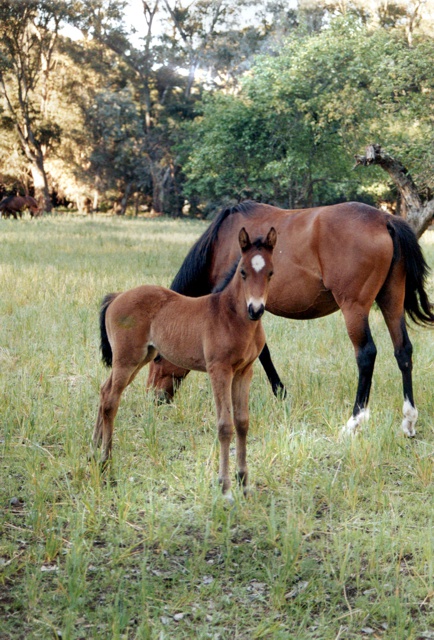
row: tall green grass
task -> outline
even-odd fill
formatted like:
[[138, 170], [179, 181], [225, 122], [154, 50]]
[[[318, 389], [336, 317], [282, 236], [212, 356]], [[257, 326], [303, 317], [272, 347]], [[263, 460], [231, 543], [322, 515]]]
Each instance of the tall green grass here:
[[[49, 217], [36, 220], [0, 220], [0, 505], [0, 639], [62, 638], [66, 639], [229, 638], [324, 639], [373, 637], [405, 640], [434, 637], [434, 521], [433, 496], [434, 464], [434, 335], [428, 330], [413, 329], [415, 394], [420, 415], [417, 438], [409, 442], [400, 432], [402, 397], [400, 376], [381, 315], [374, 308], [370, 322], [379, 353], [371, 397], [371, 422], [356, 439], [340, 439], [340, 429], [350, 415], [356, 387], [356, 365], [340, 314], [312, 322], [287, 321], [268, 315], [264, 321], [271, 352], [290, 394], [285, 402], [274, 399], [260, 366], [256, 364], [251, 396], [251, 429], [247, 445], [253, 494], [246, 500], [236, 491], [234, 508], [226, 508], [216, 482], [218, 457], [213, 401], [205, 374], [191, 373], [171, 406], [156, 406], [144, 387], [146, 370], [124, 394], [115, 429], [113, 482], [103, 483], [95, 463], [88, 459], [90, 439], [97, 411], [99, 386], [107, 374], [99, 359], [98, 312], [102, 295], [146, 282], [168, 285], [191, 244], [206, 227], [201, 221], [61, 218]], [[422, 242], [429, 263], [434, 265], [433, 233], [428, 231]]]

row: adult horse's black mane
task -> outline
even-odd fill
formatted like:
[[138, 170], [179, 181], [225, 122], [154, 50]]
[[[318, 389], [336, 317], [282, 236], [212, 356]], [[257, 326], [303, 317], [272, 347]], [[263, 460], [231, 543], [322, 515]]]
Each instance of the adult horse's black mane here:
[[236, 272], [240, 259], [237, 259], [219, 283], [212, 289], [212, 293], [220, 293], [226, 288], [233, 278]]
[[[241, 213], [247, 217], [260, 205], [253, 201], [245, 201], [234, 206], [225, 208], [220, 211], [207, 229], [191, 248], [183, 262], [170, 287], [174, 291], [192, 297], [199, 297], [210, 293], [210, 284], [208, 274], [212, 249], [217, 238], [220, 227], [226, 218], [235, 213]], [[227, 285], [234, 274], [236, 269], [237, 263], [235, 263], [220, 284], [215, 287], [214, 292], [221, 291]]]

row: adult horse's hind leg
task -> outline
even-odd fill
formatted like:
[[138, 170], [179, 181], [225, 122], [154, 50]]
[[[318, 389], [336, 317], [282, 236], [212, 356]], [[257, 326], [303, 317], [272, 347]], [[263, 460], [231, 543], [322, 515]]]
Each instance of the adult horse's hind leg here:
[[394, 348], [394, 353], [397, 363], [402, 375], [404, 401], [403, 408], [404, 417], [401, 426], [405, 435], [412, 437], [416, 436], [415, 426], [418, 416], [418, 412], [415, 406], [413, 395], [412, 374], [412, 357], [413, 347], [408, 335], [405, 321], [403, 304], [404, 290], [404, 283], [399, 287], [397, 282], [394, 287], [391, 281], [380, 293], [377, 299], [378, 304], [382, 312], [391, 337]]
[[355, 403], [351, 417], [344, 428], [344, 432], [351, 434], [356, 432], [362, 423], [369, 418], [369, 411], [367, 407], [370, 393], [371, 385], [377, 350], [371, 334], [368, 319], [368, 310], [356, 304], [342, 307], [348, 333], [354, 347], [359, 374]]
[[253, 373], [253, 368], [251, 364], [246, 370], [235, 376], [232, 385], [232, 399], [234, 419], [236, 434], [237, 477], [239, 482], [245, 487], [244, 491], [245, 495], [248, 479], [248, 471], [246, 455], [246, 443], [249, 426], [249, 393], [251, 381]]

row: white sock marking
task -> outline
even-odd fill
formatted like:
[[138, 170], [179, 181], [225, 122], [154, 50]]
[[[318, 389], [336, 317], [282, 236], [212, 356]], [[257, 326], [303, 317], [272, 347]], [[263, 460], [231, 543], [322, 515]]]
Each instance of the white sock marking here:
[[357, 415], [353, 416], [348, 420], [347, 424], [343, 427], [342, 432], [343, 435], [355, 435], [363, 423], [368, 421], [370, 415], [369, 408], [365, 408], [360, 411]]
[[409, 437], [413, 437], [416, 435], [415, 426], [418, 416], [418, 412], [416, 408], [412, 405], [410, 401], [406, 398], [403, 405], [403, 410], [404, 418], [401, 427], [405, 435]]
[[265, 265], [265, 261], [263, 257], [261, 255], [257, 254], [252, 258], [251, 262], [253, 269], [257, 272], [261, 271], [264, 267]]

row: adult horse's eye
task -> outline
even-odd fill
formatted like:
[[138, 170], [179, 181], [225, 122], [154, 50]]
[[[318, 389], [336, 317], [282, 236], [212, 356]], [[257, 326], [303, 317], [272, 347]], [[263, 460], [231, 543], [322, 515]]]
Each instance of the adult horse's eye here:
[[242, 278], [245, 279], [246, 279], [246, 273], [244, 269], [241, 269], [240, 272]]

